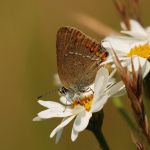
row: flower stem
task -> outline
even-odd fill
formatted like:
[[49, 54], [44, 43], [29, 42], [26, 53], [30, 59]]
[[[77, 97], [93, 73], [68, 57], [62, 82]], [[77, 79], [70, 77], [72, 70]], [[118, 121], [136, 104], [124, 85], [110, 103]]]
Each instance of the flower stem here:
[[126, 109], [124, 106], [124, 105], [120, 99], [118, 98], [114, 98], [116, 99], [112, 99], [114, 100], [112, 101], [114, 106], [115, 106], [121, 115], [127, 123], [129, 126], [133, 131], [137, 131], [137, 130], [133, 122]]
[[106, 141], [101, 129], [103, 122], [104, 114], [102, 109], [100, 112], [93, 113], [92, 118], [91, 118], [88, 126], [87, 129], [91, 131], [95, 136], [98, 142], [101, 149], [104, 150], [110, 150], [109, 145], [108, 147], [107, 141]]
[[107, 141], [106, 141], [104, 136], [101, 130], [97, 130], [93, 131], [93, 132], [96, 138], [99, 143], [100, 146], [102, 150], [110, 150], [109, 145], [108, 147]]

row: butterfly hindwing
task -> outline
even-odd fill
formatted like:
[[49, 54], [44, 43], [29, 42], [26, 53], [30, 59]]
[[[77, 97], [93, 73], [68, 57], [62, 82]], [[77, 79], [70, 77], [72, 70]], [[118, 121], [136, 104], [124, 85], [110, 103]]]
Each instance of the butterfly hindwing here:
[[98, 62], [102, 61], [100, 57], [95, 54], [100, 53], [104, 53], [99, 43], [95, 40], [91, 38], [75, 28], [71, 27], [62, 27], [58, 30], [57, 35], [56, 45], [57, 49], [57, 59], [58, 73], [61, 81], [63, 85], [67, 88], [79, 88], [85, 87], [91, 84], [94, 80], [99, 67]]

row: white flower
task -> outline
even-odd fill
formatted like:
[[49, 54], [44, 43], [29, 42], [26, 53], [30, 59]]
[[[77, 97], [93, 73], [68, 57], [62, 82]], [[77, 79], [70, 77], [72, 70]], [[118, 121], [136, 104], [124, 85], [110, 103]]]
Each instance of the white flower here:
[[60, 98], [60, 101], [64, 104], [67, 102], [67, 105], [64, 105], [61, 104], [56, 102], [39, 100], [38, 102], [42, 105], [49, 109], [44, 110], [37, 114], [37, 116], [32, 120], [36, 121], [40, 121], [44, 119], [47, 119], [57, 117], [62, 117], [63, 119], [61, 123], [54, 129], [50, 135], [51, 139], [56, 133], [56, 143], [58, 142], [61, 136], [64, 127], [75, 118], [72, 130], [71, 137], [72, 141], [75, 141], [78, 136], [79, 132], [83, 131], [88, 125], [89, 121], [92, 116], [92, 113], [100, 111], [103, 107], [106, 102], [107, 102], [108, 98], [122, 91], [123, 87], [123, 82], [114, 83], [114, 80], [112, 80], [112, 76], [114, 72], [109, 75], [109, 73], [107, 69], [103, 68], [101, 68], [97, 73], [94, 86], [94, 94], [92, 90], [83, 94], [83, 95], [72, 101], [72, 104], [66, 100], [65, 96], [64, 96]]
[[[106, 38], [102, 44], [106, 49], [111, 50], [113, 49], [117, 54], [117, 55], [121, 61], [122, 59], [122, 63], [124, 66], [128, 66], [128, 67], [131, 72], [131, 63], [129, 58], [132, 57], [133, 59], [133, 63], [135, 67], [136, 71], [138, 68], [140, 62], [140, 66], [141, 65], [143, 73], [143, 77], [145, 77], [149, 71], [150, 69], [150, 62], [148, 61], [150, 58], [150, 27], [149, 27], [145, 29], [136, 21], [134, 20], [130, 20], [131, 29], [128, 31], [125, 26], [124, 23], [121, 23], [121, 25], [123, 29], [124, 30], [120, 32], [122, 33], [127, 35], [125, 35], [119, 36], [110, 36]], [[112, 62], [112, 58], [110, 56], [110, 59], [109, 59], [105, 62], [104, 63]]]

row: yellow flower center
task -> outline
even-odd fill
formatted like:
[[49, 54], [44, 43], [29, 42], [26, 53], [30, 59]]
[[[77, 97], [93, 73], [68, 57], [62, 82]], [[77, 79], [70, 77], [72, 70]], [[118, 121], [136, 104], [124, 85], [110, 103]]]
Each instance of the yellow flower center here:
[[93, 99], [93, 95], [88, 95], [90, 96], [86, 96], [81, 99], [77, 100], [74, 100], [73, 104], [73, 108], [74, 108], [78, 105], [84, 106], [85, 110], [89, 111], [90, 110]]
[[129, 57], [134, 56], [132, 55], [136, 55], [147, 59], [150, 59], [150, 45], [148, 44], [143, 44], [145, 45], [134, 46], [136, 47], [132, 48], [128, 54]]

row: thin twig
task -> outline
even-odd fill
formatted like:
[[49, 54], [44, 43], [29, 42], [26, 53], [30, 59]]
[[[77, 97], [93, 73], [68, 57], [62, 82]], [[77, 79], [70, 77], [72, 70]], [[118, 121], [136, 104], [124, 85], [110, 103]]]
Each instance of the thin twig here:
[[77, 13], [73, 15], [73, 18], [80, 24], [86, 27], [91, 30], [97, 34], [102, 38], [106, 38], [105, 37], [110, 35], [113, 34], [118, 34], [117, 32], [110, 27], [106, 25], [100, 21], [99, 21], [88, 15], [83, 13]]
[[130, 30], [130, 19], [134, 19], [138, 21], [142, 25], [141, 15], [140, 8], [140, 4], [141, 6], [140, 0], [113, 0], [115, 7], [117, 11], [121, 18], [121, 19], [124, 23], [127, 29]]

